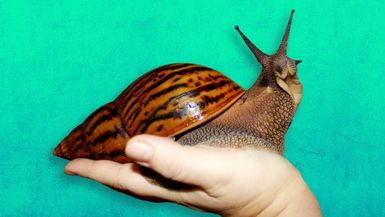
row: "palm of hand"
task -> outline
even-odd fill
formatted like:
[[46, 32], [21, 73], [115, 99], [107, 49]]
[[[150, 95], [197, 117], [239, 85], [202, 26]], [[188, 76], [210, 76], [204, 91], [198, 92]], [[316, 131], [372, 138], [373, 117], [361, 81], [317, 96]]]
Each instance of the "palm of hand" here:
[[[74, 174], [92, 179], [139, 198], [172, 201], [196, 209], [218, 213], [224, 216], [276, 216], [284, 211], [296, 194], [308, 190], [297, 170], [285, 159], [279, 155], [270, 152], [247, 149], [236, 149], [216, 148], [205, 146], [182, 146], [170, 139], [146, 135], [132, 138], [126, 148], [126, 154], [133, 159], [133, 163], [121, 164], [115, 162], [104, 160], [95, 161], [86, 159], [77, 159], [70, 162], [65, 169], [67, 174]], [[193, 187], [184, 189], [171, 189], [148, 180], [139, 169], [139, 165], [146, 167], [158, 173], [167, 179], [186, 184]], [[295, 186], [303, 186], [299, 188]]]

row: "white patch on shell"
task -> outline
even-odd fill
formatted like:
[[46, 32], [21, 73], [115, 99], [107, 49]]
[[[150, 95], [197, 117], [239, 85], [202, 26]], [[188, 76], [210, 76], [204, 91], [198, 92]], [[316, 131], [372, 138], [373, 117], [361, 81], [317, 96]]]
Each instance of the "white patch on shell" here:
[[190, 117], [192, 117], [197, 120], [199, 120], [203, 119], [203, 115], [201, 114], [201, 110], [199, 105], [197, 103], [193, 102], [189, 102], [185, 104], [186, 111], [186, 115]]

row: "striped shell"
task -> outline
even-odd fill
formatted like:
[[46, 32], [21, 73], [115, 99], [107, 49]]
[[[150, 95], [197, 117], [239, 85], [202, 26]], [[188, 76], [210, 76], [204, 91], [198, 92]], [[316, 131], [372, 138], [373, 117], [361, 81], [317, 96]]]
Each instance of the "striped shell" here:
[[219, 72], [203, 66], [191, 64], [172, 64], [157, 68], [147, 73], [138, 79], [120, 94], [114, 101], [103, 106], [90, 115], [84, 122], [73, 130], [54, 150], [55, 155], [68, 159], [83, 157], [94, 159], [111, 159], [118, 162], [128, 162], [129, 160], [124, 154], [124, 148], [129, 138], [139, 134], [149, 134], [172, 137], [187, 131], [192, 128], [200, 125], [215, 117], [235, 103], [245, 92], [243, 88]]

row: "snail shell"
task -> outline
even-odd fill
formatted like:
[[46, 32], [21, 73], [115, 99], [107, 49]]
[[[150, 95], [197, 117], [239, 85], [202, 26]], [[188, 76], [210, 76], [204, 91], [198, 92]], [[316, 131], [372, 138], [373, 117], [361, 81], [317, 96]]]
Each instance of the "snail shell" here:
[[60, 157], [68, 159], [80, 158], [103, 159], [109, 159], [119, 162], [127, 162], [131, 161], [124, 155], [124, 148], [129, 138], [139, 134], [149, 134], [173, 137], [183, 145], [190, 145], [203, 144], [224, 147], [241, 147], [250, 146], [282, 153], [284, 145], [284, 136], [288, 129], [302, 96], [302, 87], [297, 75], [297, 66], [301, 61], [289, 58], [286, 54], [288, 40], [294, 11], [292, 11], [284, 36], [276, 53], [272, 55], [267, 55], [257, 48], [241, 31], [238, 26], [235, 27], [250, 49], [262, 65], [262, 71], [254, 85], [246, 91], [230, 79], [215, 70], [203, 66], [191, 64], [174, 64], [162, 66], [147, 73], [138, 79], [118, 96], [114, 101], [103, 106], [90, 115], [84, 122], [73, 130], [54, 150], [54, 154]]
[[170, 64], [155, 69], [147, 73], [138, 79], [119, 95], [116, 100], [103, 106], [90, 115], [85, 121], [71, 132], [54, 151], [55, 155], [69, 159], [84, 157], [95, 159], [112, 159], [119, 162], [124, 162], [128, 161], [123, 152], [124, 146], [130, 137], [140, 134], [149, 134], [173, 137], [189, 130], [210, 120], [231, 106], [245, 92], [243, 88], [219, 72], [203, 66], [191, 64]]

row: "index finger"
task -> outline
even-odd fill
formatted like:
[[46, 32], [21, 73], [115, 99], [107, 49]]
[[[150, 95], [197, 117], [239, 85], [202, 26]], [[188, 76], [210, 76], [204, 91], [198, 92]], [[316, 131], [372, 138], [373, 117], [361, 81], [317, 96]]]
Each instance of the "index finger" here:
[[139, 173], [139, 165], [132, 163], [122, 164], [107, 160], [74, 159], [65, 168], [65, 173], [72, 175], [77, 175], [94, 180], [124, 192], [128, 192], [136, 196], [156, 198], [171, 201], [175, 201], [177, 198], [176, 192], [171, 191], [161, 186], [155, 185], [151, 183]]

